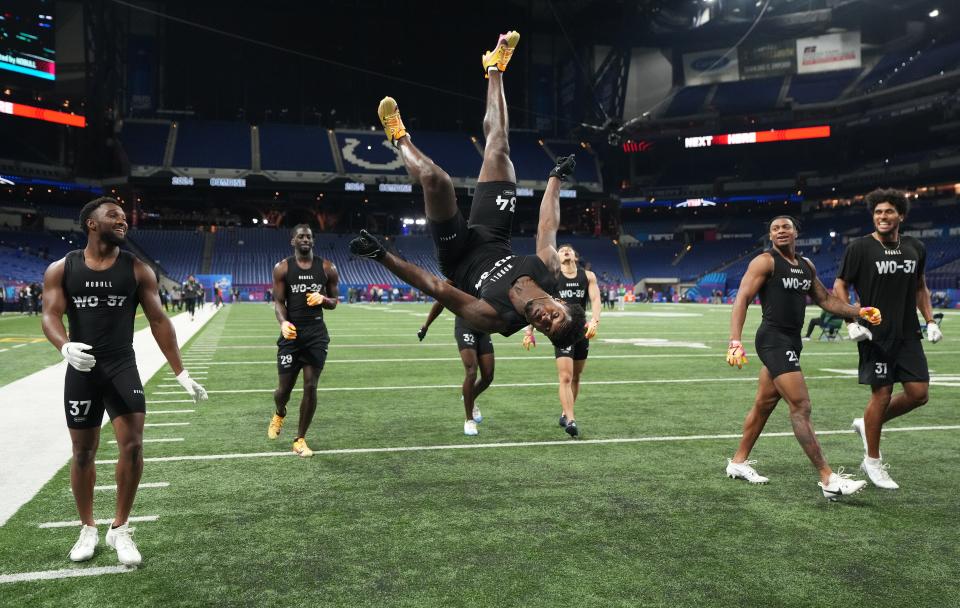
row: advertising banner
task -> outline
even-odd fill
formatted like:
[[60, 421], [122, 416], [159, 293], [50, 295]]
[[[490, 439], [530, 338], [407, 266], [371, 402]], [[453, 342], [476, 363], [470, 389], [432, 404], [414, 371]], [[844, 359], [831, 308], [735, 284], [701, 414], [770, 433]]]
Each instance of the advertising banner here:
[[686, 85], [697, 85], [735, 81], [739, 80], [738, 60], [736, 52], [732, 52], [724, 57], [725, 50], [716, 50], [683, 54], [684, 74]]
[[752, 47], [740, 47], [738, 51], [739, 70], [741, 79], [757, 78], [773, 76], [780, 76], [795, 73], [797, 68], [797, 48], [794, 40], [790, 39]]
[[199, 274], [194, 276], [203, 287], [204, 291], [205, 301], [212, 302], [215, 300], [215, 287], [221, 288], [224, 302], [229, 302], [232, 288], [232, 274]]
[[859, 30], [825, 35], [816, 37], [797, 39], [796, 44], [797, 71], [799, 74], [814, 73], [861, 67], [861, 38]]

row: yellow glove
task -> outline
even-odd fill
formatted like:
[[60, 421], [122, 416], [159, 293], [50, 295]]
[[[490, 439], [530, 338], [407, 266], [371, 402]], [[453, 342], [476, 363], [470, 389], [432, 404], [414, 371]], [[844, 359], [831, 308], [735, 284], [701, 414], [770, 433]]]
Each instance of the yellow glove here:
[[295, 326], [291, 322], [287, 321], [283, 321], [281, 324], [281, 333], [284, 339], [293, 340], [297, 338], [297, 331]]
[[879, 325], [882, 320], [881, 312], [876, 307], [862, 307], [858, 316], [873, 325]]
[[523, 338], [522, 343], [522, 348], [528, 351], [532, 348], [536, 347], [536, 341], [534, 333], [532, 332], [526, 332]]
[[747, 362], [747, 358], [742, 343], [736, 340], [730, 340], [726, 358], [727, 363], [731, 366], [737, 366], [740, 370]]
[[326, 299], [323, 295], [318, 292], [311, 292], [307, 294], [306, 302], [308, 306], [313, 306], [322, 305]]
[[592, 320], [587, 323], [585, 336], [588, 340], [594, 338], [597, 334], [600, 321], [598, 320]]

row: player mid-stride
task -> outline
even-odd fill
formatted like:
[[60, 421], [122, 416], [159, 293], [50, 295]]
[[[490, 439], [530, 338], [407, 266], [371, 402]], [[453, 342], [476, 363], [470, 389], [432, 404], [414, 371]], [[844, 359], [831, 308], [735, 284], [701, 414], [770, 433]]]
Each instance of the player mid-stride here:
[[800, 367], [801, 336], [808, 294], [821, 308], [839, 316], [853, 319], [862, 318], [873, 324], [881, 323], [880, 311], [871, 307], [850, 306], [827, 291], [818, 278], [813, 263], [795, 252], [798, 229], [796, 220], [788, 216], [778, 216], [771, 221], [768, 233], [773, 246], [752, 260], [742, 280], [733, 308], [727, 362], [740, 368], [747, 361], [741, 340], [748, 305], [759, 293], [762, 309], [762, 321], [756, 333], [755, 347], [762, 364], [755, 401], [745, 420], [743, 434], [734, 457], [728, 460], [726, 472], [729, 477], [744, 479], [753, 484], [767, 483], [769, 478], [759, 475], [748, 458], [769, 417], [781, 398], [788, 402], [794, 435], [819, 474], [823, 496], [832, 501], [860, 491], [867, 483], [832, 470], [823, 455], [810, 420], [811, 405], [806, 382]]

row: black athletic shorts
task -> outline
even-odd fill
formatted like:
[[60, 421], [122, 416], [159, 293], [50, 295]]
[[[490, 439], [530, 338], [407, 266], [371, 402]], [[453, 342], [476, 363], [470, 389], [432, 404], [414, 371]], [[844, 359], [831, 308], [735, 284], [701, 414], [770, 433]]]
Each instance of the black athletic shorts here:
[[801, 371], [800, 360], [800, 355], [802, 348], [802, 342], [799, 332], [795, 334], [789, 334], [777, 329], [761, 325], [756, 334], [755, 341], [755, 350], [760, 360], [774, 378], [784, 373]]
[[575, 361], [580, 361], [588, 359], [589, 345], [589, 340], [584, 338], [570, 347], [562, 348], [555, 347], [555, 358], [567, 357], [571, 358]]
[[452, 218], [443, 222], [431, 222], [430, 225], [436, 247], [440, 269], [447, 278], [452, 277], [460, 261], [466, 254], [487, 243], [500, 242], [509, 245], [516, 204], [516, 184], [511, 182], [480, 182], [476, 185], [468, 222], [459, 210]]
[[454, 334], [459, 350], [471, 349], [476, 351], [478, 356], [494, 353], [494, 349], [491, 336], [490, 334], [476, 331], [466, 325], [464, 321], [458, 316], [455, 321]]
[[277, 358], [278, 374], [298, 373], [305, 364], [315, 367], [318, 372], [322, 371], [326, 360], [329, 342], [329, 337], [325, 329], [321, 330], [298, 329], [297, 339], [289, 340], [281, 335], [277, 341], [278, 351]]
[[922, 347], [920, 339], [911, 337], [903, 340], [890, 352], [886, 352], [872, 341], [866, 340], [858, 343], [859, 356], [859, 383], [872, 386], [879, 386], [890, 385], [900, 382], [929, 382], [929, 373], [927, 361]]
[[106, 373], [110, 366], [105, 362], [98, 361], [90, 372], [81, 372], [68, 365], [64, 385], [64, 405], [68, 428], [78, 429], [98, 428], [102, 425], [104, 410], [108, 413], [111, 420], [123, 415], [138, 412], [145, 413], [145, 396], [139, 373], [135, 365], [127, 366], [112, 374]]

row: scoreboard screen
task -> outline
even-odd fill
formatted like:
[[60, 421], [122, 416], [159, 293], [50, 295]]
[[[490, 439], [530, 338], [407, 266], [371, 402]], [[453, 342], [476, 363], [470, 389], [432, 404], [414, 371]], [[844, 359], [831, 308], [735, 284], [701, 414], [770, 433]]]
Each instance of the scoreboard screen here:
[[12, 72], [52, 81], [55, 77], [54, 0], [4, 0], [0, 5], [0, 70]]

